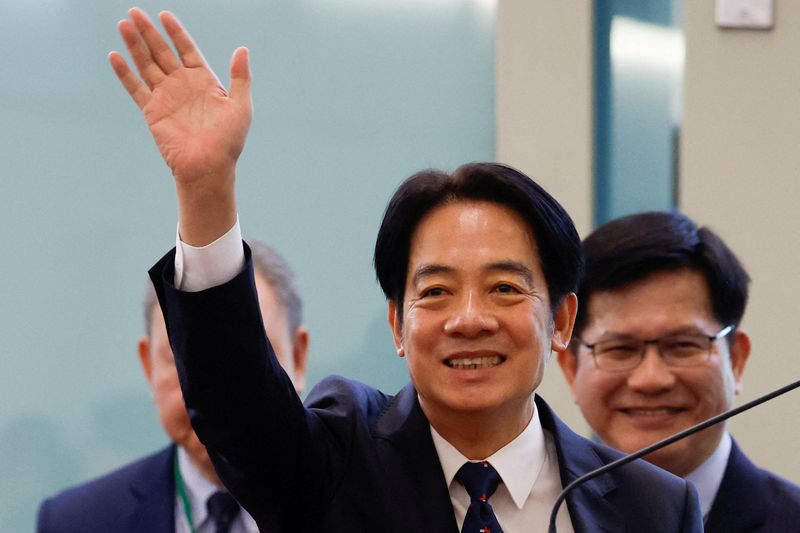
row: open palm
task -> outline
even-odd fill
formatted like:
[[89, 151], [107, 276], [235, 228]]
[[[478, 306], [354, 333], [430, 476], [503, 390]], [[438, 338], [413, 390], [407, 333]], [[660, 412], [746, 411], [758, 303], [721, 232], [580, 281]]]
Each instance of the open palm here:
[[109, 56], [112, 67], [125, 88], [142, 111], [160, 152], [177, 181], [185, 184], [210, 179], [232, 178], [236, 162], [243, 149], [252, 114], [247, 50], [241, 47], [235, 51], [231, 63], [231, 80], [230, 91], [225, 90], [186, 31], [171, 13], [161, 12], [160, 18], [177, 51], [176, 55], [143, 11], [135, 8], [129, 11], [131, 19], [119, 22], [118, 29], [139, 72], [137, 77], [119, 53], [113, 51]]

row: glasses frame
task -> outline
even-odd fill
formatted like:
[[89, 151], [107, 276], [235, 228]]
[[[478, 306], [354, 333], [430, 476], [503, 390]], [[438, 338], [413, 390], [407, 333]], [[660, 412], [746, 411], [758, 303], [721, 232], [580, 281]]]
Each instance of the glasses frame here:
[[[639, 366], [644, 358], [648, 345], [654, 344], [661, 359], [670, 367], [686, 367], [699, 366], [700, 362], [696, 365], [679, 365], [671, 364], [669, 359], [662, 353], [659, 342], [666, 338], [672, 337], [674, 335], [668, 335], [655, 339], [643, 340], [637, 342], [641, 342], [641, 349], [636, 364], [628, 368], [614, 369], [603, 368], [599, 365], [595, 347], [599, 344], [605, 341], [600, 341], [592, 344], [586, 343], [581, 337], [576, 337], [578, 343], [590, 349], [595, 366], [599, 370], [606, 372], [628, 372], [633, 370]], [[707, 362], [710, 357], [712, 351], [713, 343], [717, 340], [724, 338], [735, 330], [736, 326], [732, 324], [728, 324], [715, 334], [710, 336], [699, 334], [696, 336], [706, 338], [709, 342], [709, 347], [703, 362]]]

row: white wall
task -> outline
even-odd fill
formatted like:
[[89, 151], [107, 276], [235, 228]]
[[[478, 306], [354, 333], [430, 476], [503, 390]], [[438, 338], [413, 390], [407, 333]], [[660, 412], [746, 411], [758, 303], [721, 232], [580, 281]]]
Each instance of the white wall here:
[[[800, 209], [800, 62], [797, 55], [800, 48], [800, 2], [777, 1], [776, 24], [772, 31], [735, 31], [718, 29], [714, 23], [713, 2], [684, 2], [687, 50], [681, 195], [683, 209], [692, 217], [718, 231], [745, 264], [752, 278], [751, 298], [743, 325], [753, 339], [753, 349], [746, 373], [740, 403], [800, 377], [800, 328], [798, 324], [800, 285]], [[768, 406], [746, 413], [731, 423], [732, 433], [755, 463], [800, 482], [800, 455], [797, 449], [800, 391], [795, 391]]]

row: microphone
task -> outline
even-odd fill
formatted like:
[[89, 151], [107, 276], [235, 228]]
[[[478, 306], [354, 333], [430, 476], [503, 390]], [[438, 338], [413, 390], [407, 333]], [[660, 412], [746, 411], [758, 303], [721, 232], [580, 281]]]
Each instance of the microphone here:
[[792, 390], [800, 386], [800, 380], [792, 383], [730, 410], [724, 412], [678, 433], [631, 454], [627, 455], [579, 477], [564, 488], [554, 503], [550, 518], [548, 533], [556, 533], [556, 519], [559, 508], [570, 492], [582, 484], [611, 470], [624, 465], [691, 435], [725, 420]]

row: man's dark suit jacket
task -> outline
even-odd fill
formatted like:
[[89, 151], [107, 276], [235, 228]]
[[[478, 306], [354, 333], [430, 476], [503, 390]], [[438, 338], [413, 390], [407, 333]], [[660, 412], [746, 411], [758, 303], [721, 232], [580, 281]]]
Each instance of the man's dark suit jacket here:
[[800, 531], [800, 487], [757, 467], [742, 453], [737, 444], [733, 442], [729, 459], [721, 484], [708, 516], [705, 527], [706, 532], [717, 533], [748, 533], [752, 532], [775, 533]]
[[[249, 253], [246, 247], [247, 268], [229, 283], [193, 294], [174, 289], [174, 249], [150, 270], [164, 313], [187, 407], [196, 432], [209, 450], [221, 479], [264, 531], [396, 533], [416, 532], [457, 533], [457, 526], [447, 486], [430, 433], [430, 427], [411, 384], [393, 398], [360, 383], [335, 377], [324, 380], [311, 392], [305, 409], [268, 343], [260, 316]], [[646, 463], [638, 462], [590, 481], [566, 500], [575, 532], [672, 532], [703, 531], [696, 493], [690, 484]], [[536, 401], [542, 425], [555, 439], [562, 485], [618, 457], [618, 453], [577, 436], [558, 420], [541, 398]]]
[[173, 445], [163, 450], [92, 481], [70, 488], [43, 502], [38, 510], [37, 533], [175, 533], [175, 490], [173, 472], [176, 450]]

